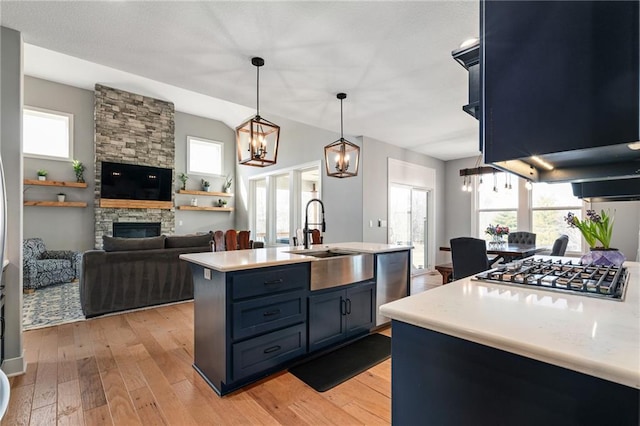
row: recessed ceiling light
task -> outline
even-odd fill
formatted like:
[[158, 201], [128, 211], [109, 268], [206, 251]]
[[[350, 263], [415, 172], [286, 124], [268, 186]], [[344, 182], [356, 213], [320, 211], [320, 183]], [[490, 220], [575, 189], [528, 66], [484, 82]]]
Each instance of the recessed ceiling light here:
[[628, 146], [631, 150], [640, 150], [640, 141], [636, 141], [638, 142], [629, 143]]

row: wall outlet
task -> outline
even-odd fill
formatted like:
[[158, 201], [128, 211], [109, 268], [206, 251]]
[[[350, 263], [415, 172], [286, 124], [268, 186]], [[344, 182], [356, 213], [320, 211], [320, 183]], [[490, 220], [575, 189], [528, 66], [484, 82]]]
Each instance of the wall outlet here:
[[369, 223], [369, 227], [372, 228], [373, 226], [373, 220], [370, 220]]
[[209, 280], [211, 280], [211, 270], [206, 268], [204, 268], [204, 279]]

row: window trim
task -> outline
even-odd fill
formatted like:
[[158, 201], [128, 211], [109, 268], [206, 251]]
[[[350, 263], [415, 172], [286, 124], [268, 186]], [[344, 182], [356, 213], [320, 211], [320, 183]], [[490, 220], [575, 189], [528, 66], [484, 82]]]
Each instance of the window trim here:
[[[187, 174], [191, 174], [201, 176], [225, 177], [224, 170], [224, 144], [223, 142], [201, 137], [195, 136], [187, 136], [186, 162], [186, 166]], [[202, 171], [196, 170], [191, 170], [191, 164], [190, 160], [191, 156], [191, 141], [196, 141], [200, 142], [209, 143], [220, 147], [220, 164], [219, 164], [221, 173], [210, 173]]]
[[255, 231], [257, 218], [254, 201], [256, 191], [255, 187], [257, 180], [266, 179], [267, 204], [266, 223], [266, 234], [265, 245], [284, 246], [276, 242], [276, 216], [275, 212], [276, 202], [276, 177], [285, 175], [289, 176], [290, 199], [289, 212], [289, 219], [290, 235], [294, 235], [296, 229], [302, 228], [304, 224], [300, 222], [301, 209], [305, 206], [300, 206], [301, 202], [299, 181], [303, 171], [313, 168], [317, 168], [319, 172], [319, 179], [317, 191], [320, 199], [322, 199], [322, 165], [321, 161], [314, 161], [254, 175], [248, 179], [249, 185], [249, 212], [250, 228]]
[[67, 157], [52, 156], [44, 154], [40, 154], [28, 153], [24, 151], [24, 140], [23, 142], [21, 151], [24, 157], [68, 162], [73, 160], [74, 156], [74, 114], [66, 112], [26, 105], [23, 105], [22, 116], [24, 127], [24, 116], [26, 111], [30, 111], [63, 117], [65, 117], [68, 121], [67, 125], [68, 129], [68, 148]]

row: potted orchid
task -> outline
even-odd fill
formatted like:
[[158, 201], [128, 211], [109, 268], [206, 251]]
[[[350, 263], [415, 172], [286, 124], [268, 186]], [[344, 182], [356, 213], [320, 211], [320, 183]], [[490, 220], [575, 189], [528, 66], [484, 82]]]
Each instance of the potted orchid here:
[[579, 229], [582, 235], [590, 248], [590, 252], [582, 257], [582, 263], [604, 265], [621, 265], [625, 259], [624, 255], [616, 249], [610, 247], [613, 230], [614, 220], [614, 216], [602, 209], [600, 215], [594, 210], [587, 210], [585, 219], [581, 220], [570, 211], [564, 219], [570, 227]]

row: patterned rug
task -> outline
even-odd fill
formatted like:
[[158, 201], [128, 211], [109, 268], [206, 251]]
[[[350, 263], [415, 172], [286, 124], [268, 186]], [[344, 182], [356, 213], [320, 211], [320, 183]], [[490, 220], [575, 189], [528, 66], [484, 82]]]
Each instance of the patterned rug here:
[[67, 323], [85, 320], [84, 316], [81, 309], [79, 297], [79, 282], [72, 282], [48, 286], [37, 290], [33, 293], [29, 294], [23, 294], [23, 329], [24, 331]]

